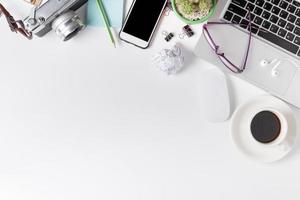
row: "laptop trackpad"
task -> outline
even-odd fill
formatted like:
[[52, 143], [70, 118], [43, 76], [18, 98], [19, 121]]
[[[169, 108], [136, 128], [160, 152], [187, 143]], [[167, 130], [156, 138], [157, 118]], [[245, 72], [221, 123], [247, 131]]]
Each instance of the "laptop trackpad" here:
[[[297, 63], [298, 61], [279, 49], [274, 48], [259, 39], [253, 38], [250, 46], [250, 50], [246, 70], [239, 76], [243, 76], [248, 81], [276, 94], [284, 96], [298, 68]], [[220, 46], [220, 50], [236, 65], [241, 67], [243, 64], [250, 35], [245, 32], [239, 31], [234, 27], [225, 25], [223, 26], [213, 26], [209, 27], [210, 33], [216, 44]], [[218, 59], [208, 45], [199, 45], [203, 46], [196, 50], [200, 55], [204, 50], [205, 47], [218, 61], [218, 66], [224, 68], [224, 66]]]

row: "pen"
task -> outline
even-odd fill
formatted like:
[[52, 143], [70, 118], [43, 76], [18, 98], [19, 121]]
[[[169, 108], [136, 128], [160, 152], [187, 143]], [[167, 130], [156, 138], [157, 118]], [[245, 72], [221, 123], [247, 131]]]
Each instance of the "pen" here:
[[111, 28], [107, 14], [103, 4], [102, 0], [96, 0], [97, 2], [97, 4], [99, 8], [103, 21], [105, 24], [106, 28], [108, 32], [112, 43], [113, 43], [114, 47], [116, 47], [114, 38], [110, 28]]

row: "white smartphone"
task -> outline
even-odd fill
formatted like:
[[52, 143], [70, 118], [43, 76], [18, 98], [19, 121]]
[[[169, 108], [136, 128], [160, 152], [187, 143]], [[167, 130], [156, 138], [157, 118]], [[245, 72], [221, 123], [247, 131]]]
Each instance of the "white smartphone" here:
[[141, 0], [135, 0], [132, 4], [129, 12], [127, 16], [124, 24], [119, 34], [121, 39], [122, 40], [144, 49], [148, 47], [151, 41], [154, 32], [156, 28], [160, 18], [163, 12], [167, 2], [167, 0], [153, 0], [149, 1]]

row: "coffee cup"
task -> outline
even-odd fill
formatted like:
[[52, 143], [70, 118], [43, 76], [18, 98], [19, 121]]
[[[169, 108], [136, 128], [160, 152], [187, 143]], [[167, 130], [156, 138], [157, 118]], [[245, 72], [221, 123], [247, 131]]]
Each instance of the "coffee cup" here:
[[288, 121], [285, 115], [281, 112], [273, 108], [263, 108], [256, 110], [251, 118], [250, 127], [250, 132], [253, 139], [256, 143], [266, 146], [279, 146], [286, 147], [287, 143], [286, 144], [286, 140], [288, 133]]

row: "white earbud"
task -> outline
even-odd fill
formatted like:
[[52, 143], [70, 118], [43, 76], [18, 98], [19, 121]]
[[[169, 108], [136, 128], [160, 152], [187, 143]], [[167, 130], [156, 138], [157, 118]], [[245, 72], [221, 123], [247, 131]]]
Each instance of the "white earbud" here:
[[279, 76], [279, 72], [276, 70], [272, 70], [271, 75], [272, 73], [272, 77], [278, 77]]
[[276, 69], [280, 66], [281, 62], [282, 61], [278, 61], [274, 67], [272, 69], [271, 73], [272, 77], [278, 77], [279, 75], [279, 71]]
[[264, 67], [268, 65], [272, 64], [278, 60], [276, 59], [271, 60], [273, 61], [269, 61], [264, 59], [264, 60], [261, 61], [260, 64], [263, 68]]
[[262, 60], [260, 63], [261, 66], [264, 67], [268, 65], [270, 63], [266, 60]]

